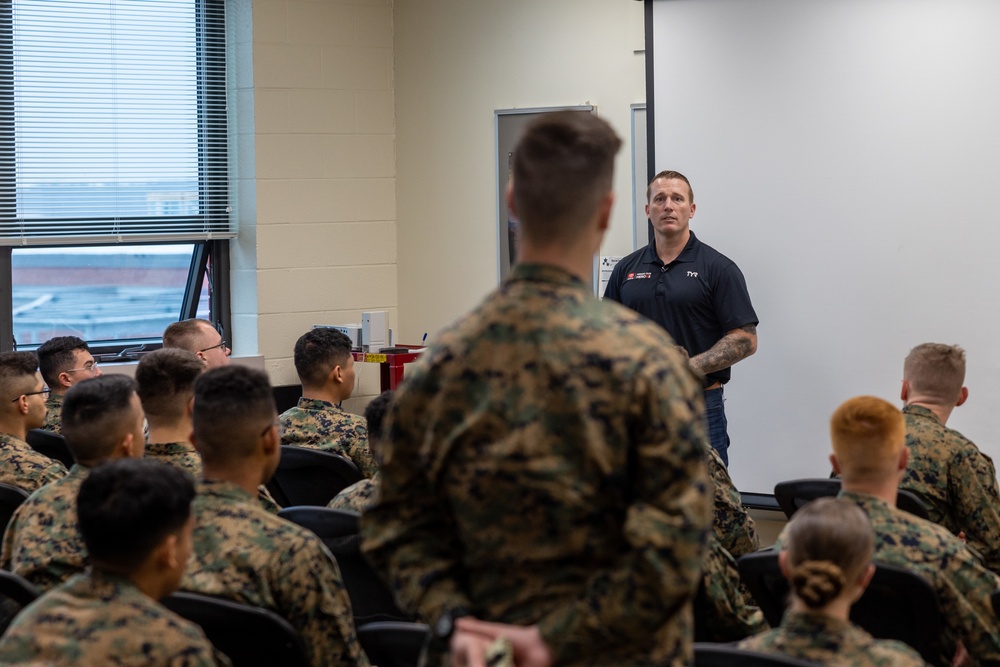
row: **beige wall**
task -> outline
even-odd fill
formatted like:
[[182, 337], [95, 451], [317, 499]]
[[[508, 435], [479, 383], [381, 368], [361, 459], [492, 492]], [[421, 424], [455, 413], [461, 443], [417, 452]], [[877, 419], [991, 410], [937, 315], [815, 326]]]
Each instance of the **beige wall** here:
[[[450, 0], [229, 0], [231, 113], [234, 212], [242, 227], [232, 252], [234, 344], [236, 355], [260, 354], [275, 385], [297, 382], [290, 354], [296, 338], [315, 323], [359, 322], [361, 310], [386, 310], [399, 342], [419, 342], [470, 308], [496, 284], [497, 269], [494, 109], [593, 104], [627, 142], [619, 160], [616, 181], [618, 201], [604, 253], [622, 254], [631, 250], [630, 104], [644, 101], [643, 4], [634, 0], [515, 0], [502, 3]], [[360, 390], [348, 408], [357, 409], [378, 390], [377, 369], [368, 364], [360, 373]]]
[[505, 2], [482, 2], [466, 0], [396, 0], [393, 8], [396, 112], [396, 175], [400, 341], [418, 341], [424, 332], [432, 334], [477, 303], [497, 282], [496, 186], [494, 112], [498, 109], [595, 104], [600, 115], [612, 123], [626, 142], [617, 165], [616, 187], [618, 201], [604, 253], [621, 255], [631, 250], [630, 104], [644, 101], [643, 4], [634, 0], [512, 0]]
[[[234, 150], [234, 200], [242, 231], [233, 249], [233, 309], [235, 354], [261, 354], [274, 384], [298, 383], [291, 357], [295, 339], [314, 324], [360, 322], [362, 310], [388, 310], [390, 325], [395, 327], [397, 300], [393, 75], [392, 70], [392, 11], [389, 0], [315, 1], [285, 0], [229, 0], [230, 48], [235, 54], [229, 77]], [[364, 368], [358, 398], [379, 393], [377, 368]]]

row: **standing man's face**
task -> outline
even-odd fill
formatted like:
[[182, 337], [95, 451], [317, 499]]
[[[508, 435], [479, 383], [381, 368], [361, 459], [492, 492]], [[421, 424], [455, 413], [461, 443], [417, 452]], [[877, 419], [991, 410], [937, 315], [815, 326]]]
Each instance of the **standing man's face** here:
[[650, 185], [650, 199], [646, 206], [645, 211], [653, 226], [656, 235], [668, 239], [676, 239], [687, 235], [689, 230], [689, 221], [695, 213], [696, 205], [691, 201], [689, 187], [682, 179], [657, 179]]

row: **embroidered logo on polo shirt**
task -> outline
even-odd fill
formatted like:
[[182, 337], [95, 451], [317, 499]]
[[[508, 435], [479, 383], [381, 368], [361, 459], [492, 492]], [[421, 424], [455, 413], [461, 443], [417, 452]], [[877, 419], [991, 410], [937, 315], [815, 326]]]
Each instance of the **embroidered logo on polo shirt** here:
[[687, 274], [688, 277], [698, 277], [698, 273], [696, 272], [688, 271]]
[[637, 273], [634, 272], [627, 274], [627, 280], [640, 279], [646, 279], [651, 278], [651, 273], [647, 272]]

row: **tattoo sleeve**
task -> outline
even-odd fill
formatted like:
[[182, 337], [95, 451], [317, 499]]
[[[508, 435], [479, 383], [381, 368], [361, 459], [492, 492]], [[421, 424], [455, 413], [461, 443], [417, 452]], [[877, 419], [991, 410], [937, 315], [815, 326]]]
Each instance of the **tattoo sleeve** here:
[[751, 323], [729, 332], [708, 350], [692, 358], [690, 364], [704, 374], [711, 373], [729, 367], [752, 354], [755, 350], [756, 326]]

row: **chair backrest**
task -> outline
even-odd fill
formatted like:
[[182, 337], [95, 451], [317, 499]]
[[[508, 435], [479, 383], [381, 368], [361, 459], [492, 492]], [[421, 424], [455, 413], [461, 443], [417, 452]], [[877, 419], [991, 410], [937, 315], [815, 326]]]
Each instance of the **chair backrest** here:
[[5, 529], [14, 513], [29, 495], [26, 491], [16, 486], [0, 483], [0, 528]]
[[21, 576], [5, 570], [0, 570], [0, 635], [2, 635], [18, 613], [41, 595], [41, 591]]
[[[875, 573], [864, 594], [851, 608], [851, 620], [876, 638], [900, 640], [917, 650], [926, 661], [933, 664], [940, 660], [940, 641], [944, 628], [938, 598], [932, 586], [920, 575], [912, 571], [889, 564], [877, 563]], [[780, 624], [790, 587], [779, 570], [777, 551], [764, 550], [742, 556], [738, 561], [741, 578], [749, 589], [772, 627]]]
[[319, 507], [288, 507], [279, 512], [279, 516], [310, 530], [318, 536], [335, 556], [352, 605], [356, 626], [379, 621], [412, 621], [413, 617], [399, 609], [390, 588], [383, 581], [360, 552], [359, 514], [355, 512]]
[[425, 655], [431, 636], [430, 628], [426, 624], [396, 621], [370, 623], [357, 628], [358, 640], [372, 664], [381, 667], [418, 667], [424, 663]]
[[75, 461], [67, 445], [64, 437], [60, 434], [41, 429], [30, 429], [26, 436], [26, 441], [32, 449], [52, 459], [60, 461], [68, 468], [73, 466]]
[[312, 449], [283, 445], [278, 468], [271, 480], [266, 484], [267, 488], [278, 503], [284, 507], [308, 505], [317, 506], [326, 506], [330, 500], [342, 490], [363, 478], [362, 474], [351, 460], [339, 455]]
[[237, 603], [229, 600], [186, 592], [177, 592], [161, 600], [162, 604], [175, 613], [199, 625], [214, 646], [229, 657], [234, 667], [254, 667], [262, 664], [271, 667], [305, 667], [309, 665], [301, 638], [287, 621], [269, 610]]
[[[789, 520], [799, 508], [820, 497], [834, 497], [841, 491], [841, 480], [837, 478], [808, 478], [780, 482], [774, 486], [774, 495], [783, 512]], [[923, 519], [929, 519], [928, 504], [916, 494], [906, 490], [900, 489], [897, 495], [897, 507]]]
[[733, 645], [705, 643], [694, 643], [694, 667], [816, 667], [816, 663], [781, 655], [760, 653], [737, 648]]

